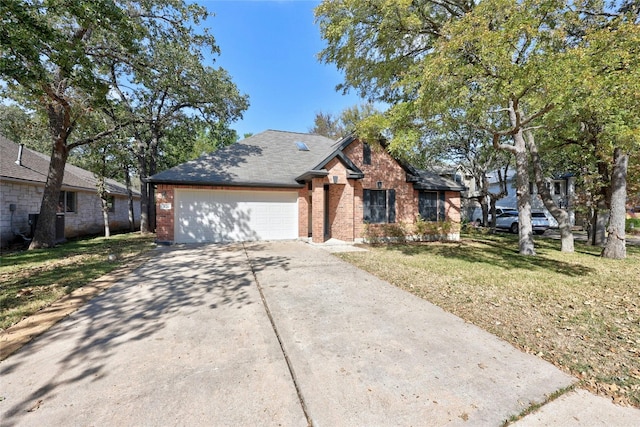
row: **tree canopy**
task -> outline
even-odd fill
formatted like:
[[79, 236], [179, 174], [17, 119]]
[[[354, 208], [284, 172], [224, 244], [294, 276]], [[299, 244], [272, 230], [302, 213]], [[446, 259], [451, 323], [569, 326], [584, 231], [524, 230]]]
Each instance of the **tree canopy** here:
[[[239, 117], [248, 105], [247, 97], [240, 94], [225, 70], [213, 67], [213, 58], [220, 53], [215, 41], [206, 29], [195, 30], [207, 13], [203, 7], [180, 0], [105, 0], [96, 2], [44, 0], [9, 0], [0, 5], [2, 24], [0, 31], [0, 77], [4, 81], [3, 94], [24, 109], [46, 117], [52, 156], [39, 219], [31, 247], [52, 246], [54, 237], [55, 211], [66, 161], [72, 149], [96, 142], [126, 127], [135, 138], [138, 157], [145, 157], [147, 162], [138, 162], [143, 166], [156, 163], [159, 143], [165, 133], [177, 126], [186, 126], [193, 121], [205, 121], [213, 128], [224, 127]], [[143, 175], [152, 170], [143, 168], [138, 171]]]
[[563, 246], [572, 251], [573, 245], [565, 212], [546, 197], [542, 180], [542, 165], [548, 144], [536, 139], [546, 129], [563, 125], [555, 134], [546, 133], [550, 140], [564, 132], [579, 134], [589, 116], [595, 116], [606, 131], [599, 139], [610, 141], [602, 155], [612, 160], [614, 145], [632, 149], [638, 145], [638, 102], [640, 91], [639, 65], [638, 8], [636, 2], [627, 2], [614, 10], [598, 0], [572, 2], [560, 0], [484, 0], [480, 2], [384, 1], [343, 0], [324, 2], [315, 10], [322, 34], [328, 45], [320, 54], [321, 60], [334, 63], [346, 73], [342, 89], [354, 89], [370, 99], [390, 103], [389, 110], [364, 122], [361, 127], [365, 134], [382, 133], [389, 139], [391, 150], [409, 151], [434, 143], [458, 128], [486, 132], [494, 148], [514, 152], [518, 179], [521, 253], [534, 253], [530, 227], [525, 224], [530, 207], [528, 181], [534, 178], [550, 212], [564, 223]]

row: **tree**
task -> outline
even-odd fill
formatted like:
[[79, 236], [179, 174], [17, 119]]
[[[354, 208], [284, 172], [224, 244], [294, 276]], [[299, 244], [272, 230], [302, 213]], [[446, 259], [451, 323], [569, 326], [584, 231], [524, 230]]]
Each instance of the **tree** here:
[[[127, 81], [137, 88], [153, 84], [153, 79], [147, 77], [159, 73], [147, 51], [156, 52], [155, 46], [172, 42], [176, 44], [188, 40], [199, 42], [212, 39], [207, 33], [195, 34], [193, 27], [206, 12], [202, 7], [179, 0], [114, 1], [88, 2], [77, 0], [62, 2], [9, 0], [0, 6], [3, 18], [0, 61], [0, 74], [7, 83], [6, 94], [24, 107], [42, 112], [47, 115], [52, 155], [37, 228], [30, 248], [52, 246], [55, 235], [55, 212], [67, 158], [74, 148], [93, 143], [132, 123], [130, 117], [113, 114], [117, 109], [111, 106], [123, 100], [113, 99], [109, 78], [113, 69], [125, 69], [132, 78]], [[85, 133], [82, 128], [84, 123], [95, 112], [100, 110], [111, 113], [111, 127], [96, 134]], [[192, 84], [180, 70], [174, 68], [173, 84], [188, 86]], [[203, 84], [209, 90], [221, 81], [217, 78]], [[215, 99], [226, 96], [227, 92], [222, 87]], [[193, 43], [186, 43], [184, 50], [193, 49]], [[171, 56], [176, 52], [165, 48], [164, 53]], [[204, 107], [198, 105], [190, 105], [196, 111]], [[194, 58], [203, 58], [195, 53]]]
[[333, 114], [320, 112], [316, 113], [313, 127], [309, 128], [309, 133], [321, 135], [336, 140], [345, 136], [355, 131], [358, 125], [361, 121], [377, 112], [373, 104], [366, 103], [359, 106], [357, 105], [347, 108], [341, 112], [339, 116], [334, 116]]
[[[326, 1], [317, 9], [323, 37], [329, 44], [321, 53], [321, 59], [334, 63], [345, 72], [345, 88], [354, 88], [373, 99], [391, 103], [392, 107], [385, 114], [392, 148], [396, 145], [417, 146], [425, 129], [444, 129], [446, 125], [469, 126], [488, 133], [496, 149], [511, 152], [515, 158], [521, 254], [534, 254], [530, 216], [529, 171], [533, 169], [536, 182], [546, 206], [559, 222], [562, 238], [562, 250], [573, 251], [573, 236], [566, 211], [555, 205], [546, 190], [542, 165], [544, 154], [535, 138], [546, 122], [550, 112], [563, 107], [571, 114], [571, 98], [575, 91], [588, 94], [590, 84], [595, 82], [605, 89], [604, 76], [611, 76], [608, 67], [594, 67], [585, 60], [585, 53], [596, 41], [585, 36], [593, 32], [591, 16], [620, 16], [604, 12], [598, 1], [566, 2], [559, 0], [487, 0], [474, 4], [447, 3], [446, 11], [438, 15], [432, 12], [439, 9], [430, 2], [346, 1], [340, 2]], [[608, 85], [615, 83], [637, 88], [630, 80], [617, 75]], [[619, 47], [626, 45], [619, 31], [607, 40]], [[602, 78], [579, 81], [572, 76], [583, 76], [587, 72]], [[634, 62], [617, 47], [615, 51], [629, 62]], [[597, 95], [585, 96], [586, 101], [596, 102]], [[637, 98], [637, 89], [630, 89], [629, 94]], [[370, 10], [372, 17], [368, 19], [364, 10]], [[597, 29], [603, 38], [606, 29]]]
[[[66, 162], [70, 151], [74, 148], [97, 140], [115, 129], [96, 135], [78, 135], [77, 139], [71, 140], [72, 135], [91, 111], [100, 108], [106, 98], [108, 87], [99, 75], [99, 59], [105, 55], [133, 56], [136, 52], [141, 30], [126, 9], [119, 8], [113, 1], [93, 2], [74, 1], [58, 2], [9, 0], [0, 5], [0, 14], [3, 18], [0, 58], [0, 76], [7, 82], [5, 94], [26, 108], [41, 112], [47, 117], [51, 151], [51, 159], [43, 196], [38, 224], [30, 248], [51, 247], [55, 239], [55, 222], [56, 210]], [[107, 51], [103, 49], [107, 40], [119, 49]]]
[[[138, 172], [142, 178], [156, 174], [162, 142], [171, 131], [177, 137], [178, 130], [195, 126], [204, 121], [211, 132], [216, 132], [220, 145], [236, 138], [235, 133], [228, 129], [228, 124], [240, 117], [248, 105], [248, 97], [240, 94], [225, 69], [203, 65], [205, 50], [215, 54], [218, 50], [211, 35], [197, 35], [173, 25], [153, 28], [151, 42], [144, 55], [137, 59], [150, 66], [144, 70], [121, 62], [115, 62], [109, 65], [110, 82], [117, 95], [117, 101], [125, 107], [117, 111], [113, 118], [115, 122], [124, 120], [132, 123], [131, 129], [134, 139], [132, 151], [137, 161]], [[150, 219], [154, 217], [154, 207], [151, 190], [145, 183], [141, 188], [141, 232], [147, 232], [153, 229]], [[175, 17], [180, 25], [185, 20]]]
[[[552, 151], [563, 153], [565, 164], [568, 159], [579, 173], [591, 207], [591, 240], [593, 244], [603, 244], [605, 236], [605, 219], [609, 217], [609, 225], [616, 224], [617, 232], [610, 232], [606, 245], [624, 242], [624, 223], [626, 195], [619, 194], [626, 179], [626, 159], [631, 154], [640, 155], [640, 95], [640, 33], [638, 8], [626, 10], [624, 6], [617, 11], [608, 11], [602, 5], [587, 15], [579, 10], [573, 14], [577, 30], [571, 30], [575, 60], [567, 63], [565, 84], [573, 89], [562, 101], [561, 108], [556, 108], [547, 121], [547, 144], [552, 145]], [[603, 251], [603, 256], [612, 257], [613, 251]]]

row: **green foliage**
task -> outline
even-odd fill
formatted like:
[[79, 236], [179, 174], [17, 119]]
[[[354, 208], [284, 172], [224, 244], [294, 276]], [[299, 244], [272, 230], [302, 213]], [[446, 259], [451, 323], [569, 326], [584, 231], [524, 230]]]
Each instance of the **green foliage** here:
[[0, 5], [2, 24], [0, 31], [0, 77], [5, 83], [2, 94], [24, 109], [46, 118], [53, 158], [49, 175], [56, 178], [47, 181], [37, 229], [31, 247], [52, 246], [54, 237], [55, 204], [61, 187], [64, 165], [70, 152], [75, 148], [94, 143], [111, 135], [126, 127], [134, 139], [134, 147], [122, 147], [122, 151], [136, 156], [141, 177], [155, 172], [164, 137], [167, 132], [200, 120], [208, 123], [212, 129], [223, 130], [248, 107], [248, 99], [238, 91], [226, 70], [208, 65], [208, 55], [217, 55], [219, 50], [212, 35], [206, 29], [196, 32], [197, 25], [208, 15], [204, 7], [181, 0], [109, 0], [89, 2], [82, 0], [57, 1], [41, 0], [10, 0]]
[[350, 107], [342, 111], [338, 117], [330, 113], [324, 113], [320, 112], [316, 114], [313, 127], [309, 129], [309, 133], [321, 135], [328, 137], [335, 140], [348, 135], [356, 130], [360, 122], [373, 115], [378, 114], [373, 104], [367, 103], [359, 106], [357, 105]]
[[449, 234], [456, 231], [460, 231], [459, 227], [451, 221], [425, 221], [422, 217], [418, 216], [414, 225], [414, 232], [417, 236], [418, 240], [423, 241], [439, 240], [446, 239]]
[[50, 152], [50, 140], [47, 127], [46, 120], [42, 115], [27, 111], [16, 104], [10, 105], [0, 104], [0, 134], [14, 142], [19, 144], [23, 144], [29, 148], [39, 152], [49, 154]]
[[640, 218], [627, 218], [626, 220], [626, 224], [625, 228], [627, 233], [634, 234], [640, 234]]
[[376, 245], [387, 243], [403, 244], [409, 241], [423, 241], [446, 240], [449, 234], [460, 231], [460, 226], [450, 221], [425, 221], [419, 215], [414, 224], [407, 224], [402, 222], [387, 224], [374, 224], [364, 223], [363, 239], [368, 243]]
[[381, 224], [373, 224], [365, 223], [364, 228], [363, 237], [366, 242], [375, 245], [385, 243], [404, 243], [407, 241], [408, 231], [407, 225], [403, 223]]

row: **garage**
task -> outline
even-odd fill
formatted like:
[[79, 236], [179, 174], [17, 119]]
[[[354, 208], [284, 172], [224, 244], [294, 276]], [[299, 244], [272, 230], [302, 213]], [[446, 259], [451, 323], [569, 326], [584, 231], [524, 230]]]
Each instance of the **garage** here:
[[298, 222], [297, 191], [215, 190], [175, 189], [175, 243], [224, 242], [266, 240], [279, 240], [294, 239], [298, 237]]

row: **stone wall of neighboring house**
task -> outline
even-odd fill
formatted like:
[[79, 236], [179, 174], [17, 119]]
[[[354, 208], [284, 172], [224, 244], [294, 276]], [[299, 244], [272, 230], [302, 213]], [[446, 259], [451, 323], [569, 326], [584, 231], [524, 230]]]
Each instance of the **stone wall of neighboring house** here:
[[[28, 222], [29, 214], [39, 213], [43, 192], [43, 186], [29, 185], [20, 182], [10, 181], [0, 181], [0, 246], [5, 247], [15, 239], [14, 230], [26, 235], [30, 234], [30, 226]], [[10, 208], [11, 204], [15, 205], [15, 210], [12, 215]]]
[[[100, 234], [104, 232], [104, 224], [102, 208], [102, 202], [95, 192], [91, 192], [77, 191], [76, 202], [76, 212], [65, 212], [65, 237], [69, 238], [93, 234]], [[109, 212], [109, 223], [111, 232], [122, 230], [128, 230], [129, 226], [127, 197], [117, 196], [114, 199], [114, 212]], [[139, 224], [140, 216], [140, 203], [134, 203], [134, 216], [137, 224]]]
[[[6, 246], [16, 238], [13, 229], [25, 235], [29, 235], [31, 227], [28, 221], [29, 214], [39, 214], [44, 189], [43, 185], [26, 184], [18, 181], [2, 181], [0, 195], [0, 241], [2, 246]], [[95, 192], [67, 189], [62, 190], [75, 191], [76, 195], [76, 212], [65, 212], [65, 237], [70, 238], [90, 234], [98, 234], [104, 231], [103, 219], [100, 200]], [[128, 230], [129, 226], [127, 197], [122, 196], [116, 196], [114, 202], [116, 211], [109, 214], [111, 231]], [[134, 202], [134, 214], [137, 227], [140, 217], [140, 204]], [[14, 203], [13, 222], [10, 208]]]

